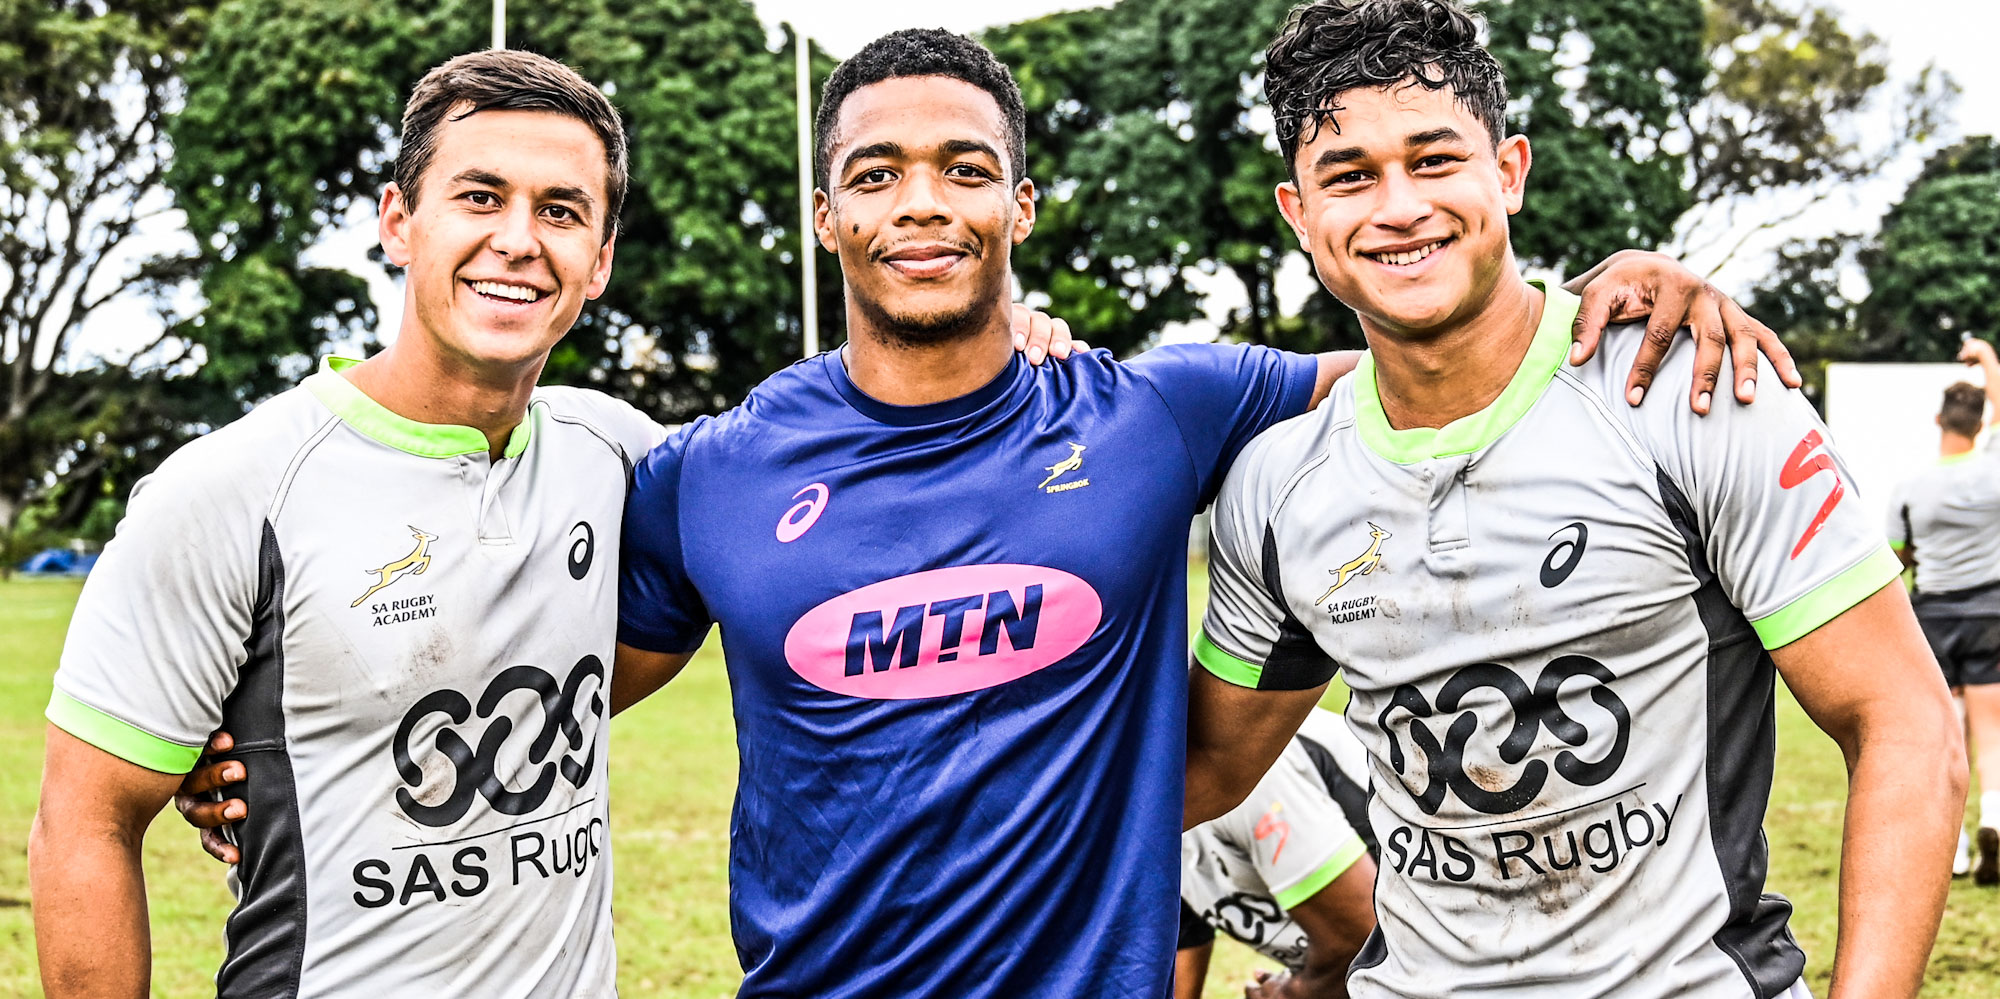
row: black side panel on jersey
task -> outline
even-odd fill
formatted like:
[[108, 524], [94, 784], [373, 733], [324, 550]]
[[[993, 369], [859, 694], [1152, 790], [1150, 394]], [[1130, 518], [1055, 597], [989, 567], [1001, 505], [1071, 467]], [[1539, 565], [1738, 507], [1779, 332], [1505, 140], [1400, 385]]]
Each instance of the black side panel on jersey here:
[[1267, 524], [1262, 544], [1261, 573], [1264, 586], [1284, 615], [1279, 635], [1260, 673], [1257, 690], [1308, 690], [1329, 682], [1337, 671], [1337, 665], [1318, 645], [1304, 625], [1291, 613], [1282, 588], [1276, 538], [1272, 527]]
[[1212, 944], [1215, 938], [1214, 928], [1208, 923], [1183, 899], [1180, 904], [1179, 927], [1176, 946], [1178, 951]]
[[294, 773], [286, 746], [283, 707], [285, 667], [283, 646], [285, 573], [273, 526], [265, 522], [260, 557], [260, 580], [246, 658], [235, 688], [223, 704], [223, 727], [233, 735], [236, 747], [227, 757], [243, 762], [248, 780], [224, 789], [226, 795], [245, 799], [250, 815], [238, 826], [240, 898], [226, 925], [227, 954], [216, 978], [218, 997], [297, 997], [306, 937], [306, 887], [300, 819]]
[[1769, 855], [1762, 828], [1772, 786], [1775, 744], [1775, 665], [1745, 617], [1728, 599], [1708, 562], [1691, 503], [1663, 471], [1657, 472], [1665, 513], [1684, 539], [1689, 565], [1700, 586], [1695, 595], [1697, 610], [1709, 638], [1706, 677], [1708, 695], [1706, 769], [1711, 835], [1728, 898], [1729, 914], [1713, 942], [1739, 966], [1758, 999], [1782, 996], [1802, 975], [1806, 958], [1787, 926], [1792, 904], [1782, 896], [1763, 892]]
[[1350, 826], [1361, 838], [1371, 858], [1379, 860], [1379, 846], [1369, 821], [1368, 809], [1369, 791], [1366, 785], [1358, 782], [1340, 769], [1331, 751], [1321, 744], [1302, 734], [1295, 737], [1320, 775], [1325, 786]]

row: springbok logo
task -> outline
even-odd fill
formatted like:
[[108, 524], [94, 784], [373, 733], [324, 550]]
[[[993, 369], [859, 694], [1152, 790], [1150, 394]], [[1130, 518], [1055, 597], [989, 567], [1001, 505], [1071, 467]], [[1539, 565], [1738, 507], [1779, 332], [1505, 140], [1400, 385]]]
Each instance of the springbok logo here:
[[381, 567], [363, 571], [378, 576], [378, 581], [356, 599], [350, 606], [358, 607], [370, 597], [404, 575], [421, 575], [428, 569], [431, 559], [428, 553], [428, 543], [438, 540], [438, 536], [424, 532], [410, 525], [410, 530], [417, 543], [408, 554]]
[[1037, 486], [1051, 492], [1061, 491], [1066, 488], [1078, 487], [1089, 484], [1087, 479], [1050, 488], [1050, 483], [1064, 475], [1080, 469], [1082, 465], [1081, 453], [1087, 449], [1085, 445], [1069, 441], [1068, 445], [1071, 449], [1070, 455], [1050, 466], [1043, 466], [1050, 474]]
[[1315, 605], [1323, 603], [1355, 576], [1371, 574], [1381, 563], [1381, 550], [1382, 542], [1393, 535], [1369, 521], [1371, 544], [1361, 555], [1328, 572], [1336, 576], [1336, 581], [1327, 591], [1314, 601]]

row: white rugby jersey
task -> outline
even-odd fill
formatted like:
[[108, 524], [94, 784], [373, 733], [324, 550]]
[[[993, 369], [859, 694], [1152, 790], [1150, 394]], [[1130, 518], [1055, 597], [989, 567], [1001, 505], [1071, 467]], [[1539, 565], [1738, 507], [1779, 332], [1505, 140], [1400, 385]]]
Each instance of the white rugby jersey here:
[[1974, 589], [2000, 580], [2000, 454], [1990, 436], [1985, 444], [1962, 454], [1939, 458], [1938, 463], [1895, 487], [1889, 508], [1889, 539], [1893, 547], [1915, 546], [1917, 589], [1932, 595]]
[[1224, 815], [1182, 833], [1181, 899], [1210, 925], [1296, 972], [1303, 966], [1308, 937], [1287, 913], [1347, 871], [1374, 844], [1366, 833], [1367, 787], [1366, 751], [1337, 713], [1315, 708], [1299, 732], [1244, 802]]
[[212, 729], [228, 728], [249, 774], [239, 867], [219, 996], [568, 997], [615, 995], [605, 757], [622, 505], [629, 467], [664, 434], [631, 407], [589, 390], [540, 388], [498, 462], [474, 428], [418, 424], [391, 413], [348, 383], [335, 360], [300, 385], [176, 452], [135, 488], [125, 519], [84, 588], [66, 640], [47, 717], [65, 731], [150, 770], [187, 772]]
[[1764, 366], [1760, 401], [1745, 407], [1722, 394], [1707, 418], [1688, 411], [1690, 343], [1678, 343], [1641, 408], [1623, 402], [1625, 376], [1642, 337], [1616, 331], [1589, 365], [1565, 365], [1576, 298], [1553, 289], [1518, 373], [1491, 406], [1441, 429], [1392, 430], [1382, 412], [1371, 357], [1320, 408], [1258, 437], [1230, 473], [1213, 519], [1212, 594], [1197, 657], [1219, 677], [1248, 687], [1340, 667], [1354, 694], [1346, 715], [1370, 753], [1374, 794], [1369, 818], [1382, 849], [1376, 898], [1379, 926], [1349, 975], [1356, 997], [1464, 995], [1538, 997], [1771, 997], [1797, 982], [1805, 960], [1787, 928], [1789, 902], [1763, 892], [1767, 858], [1761, 827], [1772, 779], [1774, 668], [1768, 652], [1806, 634], [1895, 579], [1899, 568], [1807, 403]]

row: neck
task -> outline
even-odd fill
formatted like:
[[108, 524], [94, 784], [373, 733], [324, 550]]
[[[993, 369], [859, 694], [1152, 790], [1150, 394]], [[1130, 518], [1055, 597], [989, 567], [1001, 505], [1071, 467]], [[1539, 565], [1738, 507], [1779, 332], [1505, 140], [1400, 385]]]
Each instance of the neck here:
[[1512, 275], [1511, 269], [1496, 285], [1483, 307], [1444, 330], [1415, 339], [1386, 329], [1364, 316], [1361, 321], [1375, 364], [1378, 391], [1385, 416], [1394, 429], [1438, 428], [1482, 410], [1496, 400], [1512, 379], [1530, 347], [1545, 304], [1545, 294]]
[[406, 327], [392, 346], [344, 373], [353, 385], [384, 408], [419, 423], [469, 426], [483, 433], [489, 444], [489, 457], [500, 459], [513, 431], [525, 417], [532, 392], [546, 359], [545, 354], [526, 366], [484, 370], [438, 350], [430, 337]]
[[853, 385], [872, 398], [893, 405], [925, 405], [949, 400], [971, 393], [992, 381], [1010, 362], [1013, 351], [1008, 301], [996, 298], [990, 308], [978, 309], [961, 334], [936, 342], [921, 342], [902, 335], [858, 305], [850, 288], [847, 311], [849, 337], [842, 360]]
[[1940, 453], [1941, 457], [1949, 457], [1970, 452], [1974, 447], [1974, 439], [1948, 430], [1941, 434]]

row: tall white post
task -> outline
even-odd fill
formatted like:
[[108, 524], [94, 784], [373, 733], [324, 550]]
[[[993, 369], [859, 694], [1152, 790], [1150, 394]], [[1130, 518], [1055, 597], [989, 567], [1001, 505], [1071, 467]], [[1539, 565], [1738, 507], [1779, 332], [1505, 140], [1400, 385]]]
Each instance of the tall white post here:
[[491, 48], [497, 50], [506, 48], [505, 22], [506, 16], [506, 0], [493, 0], [492, 26], [491, 33]]
[[792, 26], [796, 50], [796, 79], [798, 170], [800, 218], [800, 265], [801, 271], [803, 356], [808, 358], [819, 352], [815, 258], [816, 242], [813, 226], [813, 152], [810, 86], [810, 43], [802, 29], [795, 22]]

